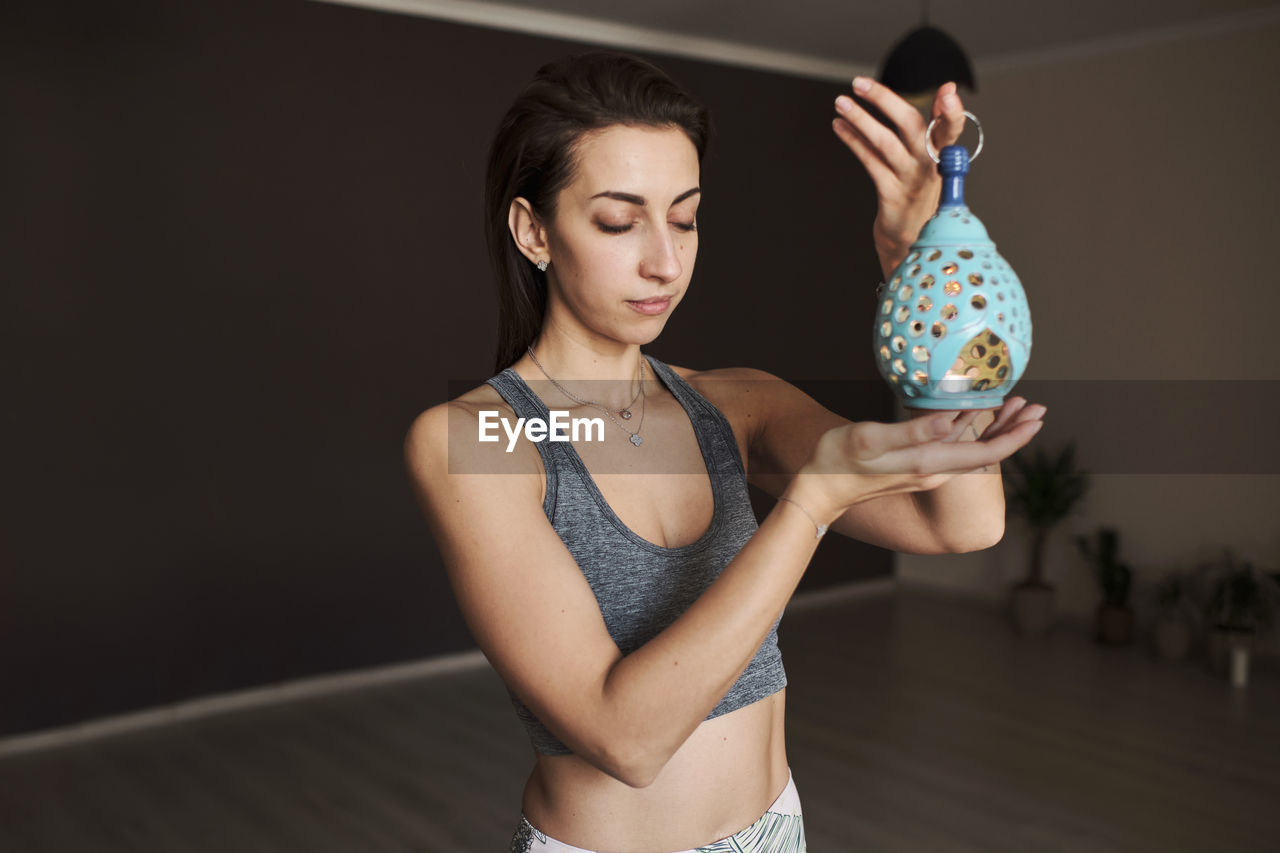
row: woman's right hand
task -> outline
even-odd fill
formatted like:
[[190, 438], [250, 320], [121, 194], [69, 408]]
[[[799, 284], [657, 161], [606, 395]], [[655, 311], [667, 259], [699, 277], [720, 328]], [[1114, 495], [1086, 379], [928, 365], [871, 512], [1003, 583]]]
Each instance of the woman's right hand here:
[[818, 503], [821, 513], [831, 520], [839, 516], [847, 507], [876, 497], [935, 489], [957, 476], [997, 464], [1027, 444], [1042, 426], [1043, 406], [1027, 406], [1024, 398], [1010, 397], [977, 440], [957, 440], [977, 416], [978, 411], [945, 411], [896, 423], [852, 422], [831, 428], [821, 435], [806, 465], [798, 473], [794, 486]]

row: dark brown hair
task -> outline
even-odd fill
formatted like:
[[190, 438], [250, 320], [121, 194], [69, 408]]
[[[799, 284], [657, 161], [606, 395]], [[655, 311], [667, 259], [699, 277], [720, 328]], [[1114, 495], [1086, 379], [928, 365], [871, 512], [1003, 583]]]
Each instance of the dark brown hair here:
[[516, 196], [525, 198], [542, 221], [554, 219], [557, 195], [574, 178], [576, 145], [585, 133], [618, 124], [676, 127], [684, 131], [694, 145], [701, 163], [711, 131], [708, 110], [657, 67], [633, 55], [600, 50], [568, 57], [542, 66], [505, 114], [490, 149], [485, 186], [486, 240], [499, 291], [499, 324], [495, 371], [500, 371], [517, 361], [539, 333], [546, 308], [546, 276], [519, 251], [508, 228], [509, 207]]

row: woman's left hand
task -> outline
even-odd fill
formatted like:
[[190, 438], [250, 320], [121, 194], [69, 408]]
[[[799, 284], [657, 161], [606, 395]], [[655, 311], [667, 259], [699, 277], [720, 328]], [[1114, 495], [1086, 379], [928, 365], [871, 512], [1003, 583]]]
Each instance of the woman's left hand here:
[[[886, 279], [903, 259], [923, 226], [936, 210], [942, 181], [925, 145], [926, 123], [917, 109], [886, 87], [866, 77], [857, 77], [853, 84], [854, 91], [884, 113], [900, 130], [896, 134], [857, 104], [853, 98], [843, 95], [836, 99], [837, 118], [832, 122], [835, 132], [860, 160], [875, 184], [879, 203], [873, 234], [883, 273]], [[964, 125], [963, 107], [953, 82], [939, 87], [932, 104], [931, 117], [939, 119], [932, 132], [935, 151], [958, 140]]]
[[[963, 440], [966, 433], [972, 429], [973, 440], [989, 440], [1003, 434], [1011, 432], [1022, 424], [1031, 421], [1041, 420], [1047, 412], [1047, 407], [1042, 404], [1029, 404], [1025, 398], [1018, 396], [1012, 396], [1005, 399], [999, 407], [994, 409], [959, 410], [954, 412], [957, 416], [948, 435], [938, 440], [945, 442], [954, 442]], [[980, 414], [993, 411], [993, 419], [982, 431], [980, 437], [974, 424]], [[915, 410], [908, 407], [911, 417], [924, 417], [937, 415], [940, 410]]]

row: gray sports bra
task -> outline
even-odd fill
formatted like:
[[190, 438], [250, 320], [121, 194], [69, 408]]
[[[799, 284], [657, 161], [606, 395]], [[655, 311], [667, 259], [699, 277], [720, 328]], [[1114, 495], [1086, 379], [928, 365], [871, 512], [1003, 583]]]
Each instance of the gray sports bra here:
[[[568, 442], [536, 442], [546, 473], [545, 513], [581, 569], [596, 598], [610, 636], [624, 655], [631, 653], [676, 620], [717, 577], [758, 528], [748, 495], [744, 466], [731, 429], [724, 415], [665, 364], [646, 354], [647, 363], [689, 415], [710, 477], [714, 500], [713, 520], [701, 538], [687, 545], [668, 549], [647, 541], [627, 527], [610, 508], [573, 445]], [[777, 640], [777, 619], [747, 668], [706, 719], [715, 718], [774, 694], [787, 684]], [[550, 419], [548, 408], [516, 372], [510, 367], [488, 381], [513, 408], [518, 417]], [[538, 754], [566, 755], [573, 752], [544, 726], [513, 691], [507, 690]]]

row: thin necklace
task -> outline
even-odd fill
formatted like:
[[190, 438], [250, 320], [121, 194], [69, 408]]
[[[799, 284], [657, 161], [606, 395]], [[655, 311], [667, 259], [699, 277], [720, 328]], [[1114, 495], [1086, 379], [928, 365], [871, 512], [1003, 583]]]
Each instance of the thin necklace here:
[[[634, 433], [629, 430], [615, 417], [610, 409], [597, 401], [585, 400], [574, 395], [547, 373], [529, 345], [527, 351], [531, 358], [539, 369], [553, 385], [569, 398], [582, 405], [590, 405], [602, 411], [621, 429], [629, 435], [629, 441], [638, 448], [643, 442], [640, 433], [644, 420], [646, 396], [644, 392], [644, 359], [642, 354], [640, 361], [640, 389], [637, 396], [641, 401], [641, 411], [637, 429]], [[631, 418], [630, 406], [635, 404], [633, 399], [632, 404], [619, 412], [625, 420]]]
[[[631, 419], [633, 415], [630, 409], [640, 397], [644, 390], [643, 382], [644, 374], [643, 355], [639, 366], [640, 378], [638, 391], [631, 402], [621, 410], [617, 410], [619, 415], [626, 420]], [[593, 405], [601, 405], [592, 401], [583, 401], [571, 394], [562, 386], [549, 376], [532, 351], [530, 346], [528, 350], [531, 357], [539, 368], [555, 386], [571, 398], [581, 403], [589, 403]]]
[[[629, 404], [625, 408], [618, 410], [618, 414], [625, 420], [631, 419], [633, 415], [630, 409], [643, 392], [643, 380], [644, 376], [643, 357], [641, 357], [640, 372], [640, 379], [638, 391]], [[530, 353], [532, 358], [532, 351]]]

